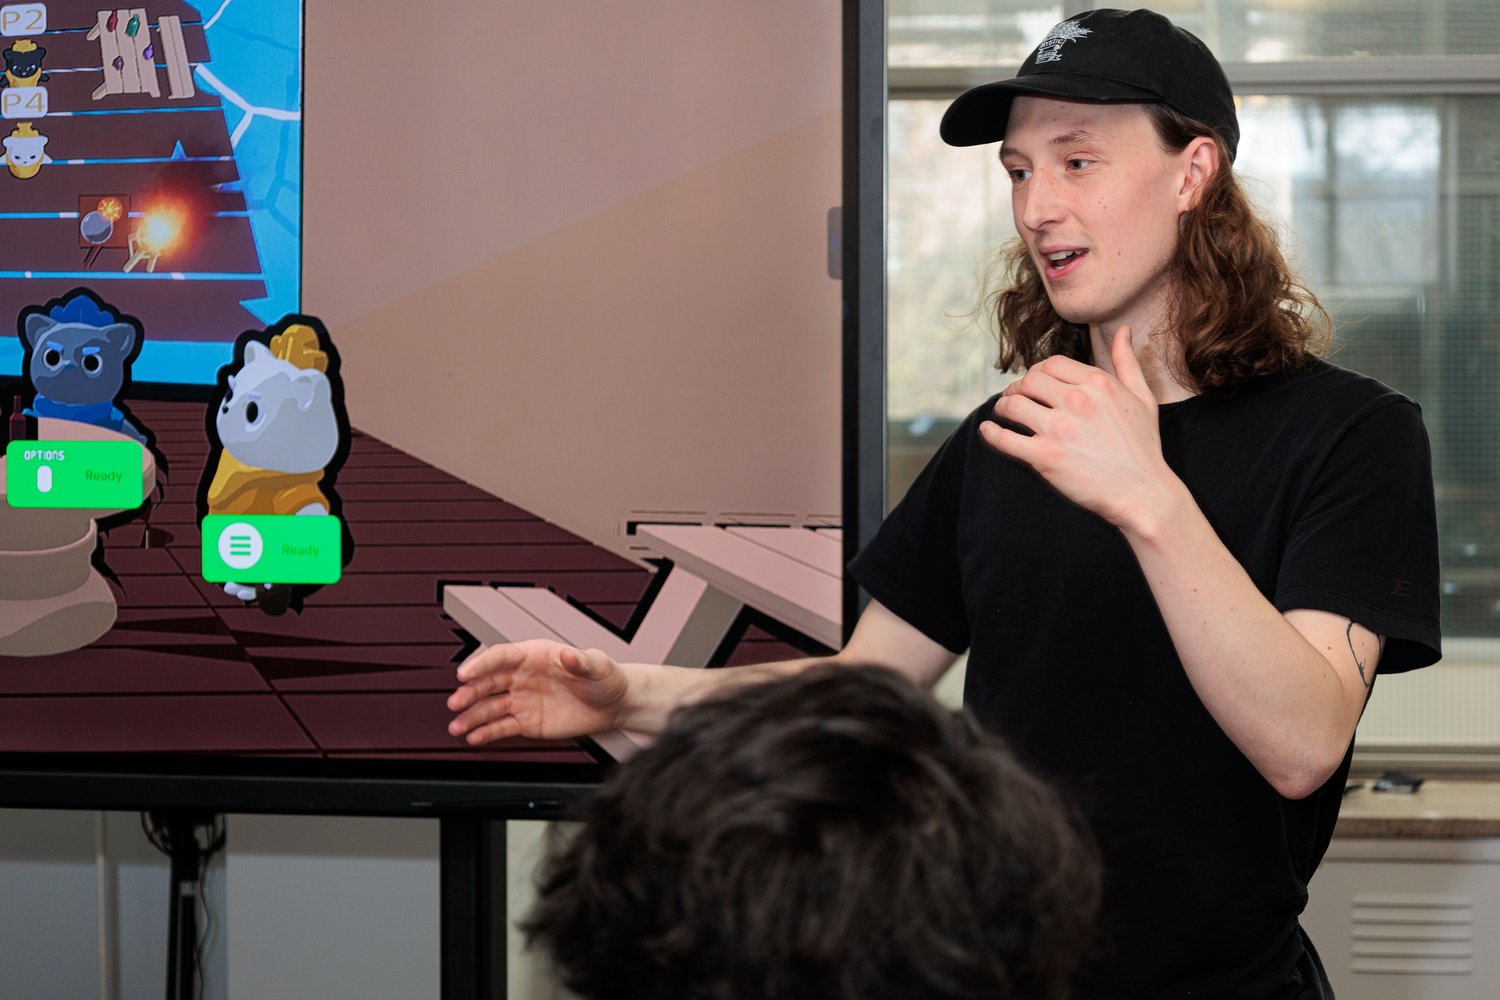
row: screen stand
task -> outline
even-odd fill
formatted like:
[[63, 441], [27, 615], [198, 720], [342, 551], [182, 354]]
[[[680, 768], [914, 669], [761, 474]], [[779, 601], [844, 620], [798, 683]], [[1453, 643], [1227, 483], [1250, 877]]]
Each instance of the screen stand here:
[[505, 1000], [507, 989], [506, 954], [507, 950], [506, 823], [502, 820], [443, 817], [440, 821], [441, 909], [441, 1000]]
[[[195, 1000], [199, 995], [199, 934], [197, 913], [199, 880], [210, 857], [223, 844], [221, 832], [216, 835], [216, 817], [181, 811], [168, 811], [151, 817], [164, 836], [158, 846], [163, 848], [170, 860], [170, 889], [168, 935], [167, 1000]], [[201, 844], [196, 834], [199, 827], [207, 829], [207, 844]]]

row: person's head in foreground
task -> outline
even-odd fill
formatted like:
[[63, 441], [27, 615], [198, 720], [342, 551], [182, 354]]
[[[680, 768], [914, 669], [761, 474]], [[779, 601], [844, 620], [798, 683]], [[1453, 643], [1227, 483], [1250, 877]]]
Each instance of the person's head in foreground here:
[[949, 145], [970, 146], [1003, 140], [999, 157], [1013, 184], [1013, 214], [1019, 239], [1003, 258], [1004, 287], [992, 296], [1001, 344], [997, 368], [1011, 370], [1032, 365], [1056, 353], [1086, 362], [1109, 341], [1090, 340], [1091, 327], [1108, 337], [1127, 324], [1137, 339], [1150, 336], [1176, 381], [1193, 392], [1213, 393], [1257, 375], [1294, 369], [1325, 348], [1328, 319], [1309, 292], [1292, 278], [1271, 226], [1258, 219], [1231, 169], [1239, 143], [1239, 127], [1231, 88], [1217, 60], [1202, 42], [1152, 10], [1100, 10], [1080, 14], [1056, 25], [1012, 79], [977, 86], [960, 96], [945, 113], [940, 132]]
[[583, 997], [700, 1000], [867, 1000], [879, 997], [1045, 1000], [1066, 997], [1071, 972], [1085, 952], [1099, 894], [1098, 862], [1059, 797], [963, 712], [949, 711], [905, 678], [884, 669], [835, 667], [736, 689], [726, 697], [679, 709], [655, 745], [615, 771], [590, 803], [581, 833], [544, 870], [537, 905], [522, 928], [551, 955], [565, 984]]

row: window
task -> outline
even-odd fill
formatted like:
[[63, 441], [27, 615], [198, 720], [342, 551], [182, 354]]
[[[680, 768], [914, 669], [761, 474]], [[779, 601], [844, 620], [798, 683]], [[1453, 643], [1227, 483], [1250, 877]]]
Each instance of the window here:
[[[1221, 58], [1239, 99], [1242, 136], [1236, 169], [1264, 213], [1279, 224], [1289, 256], [1337, 323], [1336, 363], [1377, 377], [1421, 402], [1433, 447], [1442, 547], [1445, 659], [1437, 668], [1387, 680], [1360, 729], [1361, 752], [1392, 752], [1405, 761], [1429, 750], [1500, 751], [1500, 131], [1500, 5], [1484, 0], [1436, 0], [1419, 6], [1396, 0], [1173, 0], [1152, 5], [1206, 41]], [[937, 137], [937, 123], [951, 98], [975, 83], [1008, 77], [1056, 20], [1095, 5], [1003, 0], [892, 0], [888, 19], [891, 68], [888, 395], [890, 503], [960, 418], [1003, 384], [979, 296], [987, 260], [1013, 233], [1007, 184], [990, 148], [952, 149]]]

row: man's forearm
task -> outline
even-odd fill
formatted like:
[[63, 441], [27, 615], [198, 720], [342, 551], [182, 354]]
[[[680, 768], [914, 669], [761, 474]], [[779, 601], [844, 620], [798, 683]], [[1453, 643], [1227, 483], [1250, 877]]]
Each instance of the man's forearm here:
[[930, 688], [951, 665], [956, 656], [874, 600], [870, 602], [860, 617], [847, 644], [834, 655], [709, 670], [638, 664], [622, 664], [628, 683], [625, 705], [616, 724], [621, 728], [652, 733], [661, 731], [673, 709], [720, 693], [733, 685], [767, 680], [799, 672], [823, 664], [840, 664], [846, 666], [883, 666], [899, 672], [921, 686]]
[[829, 656], [725, 668], [705, 669], [634, 663], [620, 664], [627, 677], [628, 692], [618, 723], [620, 728], [647, 733], [661, 732], [673, 710], [682, 705], [691, 704], [724, 692], [735, 686], [794, 674], [820, 664], [836, 662], [837, 656]]
[[1349, 689], [1327, 657], [1311, 644], [1264, 596], [1220, 540], [1184, 485], [1177, 481], [1150, 513], [1122, 530], [1137, 557], [1192, 686], [1217, 723], [1267, 780], [1283, 794], [1295, 798], [1309, 794], [1324, 783], [1343, 757], [1358, 719], [1360, 703], [1351, 704]]

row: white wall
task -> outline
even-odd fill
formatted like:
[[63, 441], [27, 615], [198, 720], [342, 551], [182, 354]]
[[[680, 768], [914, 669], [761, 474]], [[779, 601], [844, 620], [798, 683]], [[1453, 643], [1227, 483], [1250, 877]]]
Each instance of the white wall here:
[[[438, 822], [433, 820], [233, 815], [227, 818], [229, 849], [211, 864], [206, 882], [204, 1000], [316, 997], [320, 1000], [421, 1000], [438, 997], [440, 979]], [[0, 999], [14, 1000], [158, 1000], [165, 995], [169, 877], [167, 861], [144, 839], [137, 814], [62, 810], [0, 810]], [[508, 910], [510, 922], [527, 911], [533, 899], [532, 876], [546, 844], [547, 823], [509, 823]], [[519, 934], [511, 927], [506, 940], [510, 1000], [566, 1000], [543, 961], [524, 953]]]
[[0, 995], [41, 998], [51, 995], [89, 997], [98, 996], [98, 921], [94, 903], [96, 882], [94, 814], [4, 811], [0, 813], [0, 845], [4, 852], [4, 863], [0, 865]]
[[229, 938], [228, 991], [231, 998], [289, 997], [346, 998], [420, 998], [437, 996], [440, 972], [438, 826], [433, 820], [236, 815], [229, 818], [230, 838], [226, 866], [226, 916]]
[[[167, 860], [147, 842], [136, 813], [0, 809], [0, 996], [8, 1000], [154, 1000], [165, 994], [170, 875]], [[214, 924], [202, 923], [200, 931], [212, 931], [206, 942], [204, 964], [210, 1000], [223, 1000], [226, 975], [222, 856], [208, 869], [204, 888]]]

